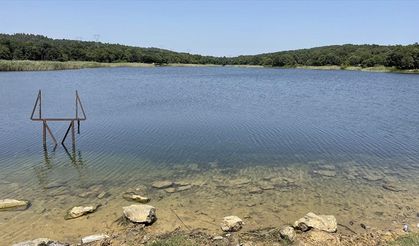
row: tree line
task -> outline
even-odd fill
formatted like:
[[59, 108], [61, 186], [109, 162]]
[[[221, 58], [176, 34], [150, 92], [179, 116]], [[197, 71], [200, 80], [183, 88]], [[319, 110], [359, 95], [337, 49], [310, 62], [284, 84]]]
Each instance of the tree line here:
[[386, 46], [382, 45], [355, 45], [349, 44], [328, 46], [313, 48], [262, 54], [231, 57], [223, 57], [205, 56], [154, 48], [145, 48], [122, 45], [88, 41], [83, 41], [60, 39], [52, 39], [41, 35], [25, 34], [0, 34], [0, 59], [7, 60], [37, 60], [60, 61], [90, 61], [111, 63], [120, 62], [135, 62], [161, 64], [173, 63], [192, 64], [242, 65], [257, 65], [279, 67], [312, 66], [329, 66], [327, 65], [370, 67], [379, 66], [394, 67], [400, 69], [419, 69], [419, 44]]

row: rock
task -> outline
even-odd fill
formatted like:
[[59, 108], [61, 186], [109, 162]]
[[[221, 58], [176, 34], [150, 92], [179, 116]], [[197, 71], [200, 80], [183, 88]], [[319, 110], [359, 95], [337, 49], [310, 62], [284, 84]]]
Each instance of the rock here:
[[139, 195], [132, 193], [124, 193], [123, 196], [123, 198], [129, 201], [135, 201], [141, 203], [148, 203], [150, 200], [150, 198]]
[[191, 184], [185, 181], [178, 181], [174, 183], [175, 185], [180, 186], [187, 186]]
[[367, 172], [367, 173], [364, 174], [363, 178], [369, 181], [375, 181], [382, 180], [383, 178], [382, 174], [381, 176], [380, 174]]
[[2, 199], [4, 200], [0, 200], [0, 210], [16, 209], [20, 209], [24, 210], [28, 208], [30, 206], [30, 202], [25, 200], [9, 199]]
[[215, 236], [214, 235], [213, 240], [222, 240], [225, 238], [221, 236]]
[[388, 182], [386, 183], [385, 183], [382, 187], [387, 190], [394, 191], [394, 192], [407, 191], [407, 188], [404, 187], [396, 183], [392, 182]]
[[156, 210], [153, 206], [141, 204], [142, 205], [132, 205], [124, 207], [123, 206], [123, 210], [124, 216], [132, 222], [137, 223], [141, 223], [150, 224], [154, 222], [157, 219], [156, 214]]
[[416, 227], [419, 228], [419, 223], [417, 223]]
[[334, 170], [314, 170], [313, 173], [323, 176], [330, 177], [335, 177], [336, 175], [336, 171]]
[[328, 170], [334, 170], [337, 168], [333, 165], [325, 164], [320, 166], [319, 165], [319, 169]]
[[337, 223], [336, 218], [332, 215], [317, 215], [311, 212], [308, 212], [304, 217], [299, 219], [300, 220], [295, 221], [294, 226], [296, 228], [301, 228], [304, 232], [305, 227], [312, 228], [328, 232], [336, 232], [337, 228]]
[[366, 230], [370, 229], [370, 226], [363, 224], [365, 223], [360, 223], [361, 228], [365, 229]]
[[55, 181], [53, 182], [52, 182], [44, 186], [45, 189], [49, 189], [58, 188], [66, 185], [66, 182], [64, 181]]
[[259, 194], [263, 193], [263, 190], [261, 188], [257, 187], [250, 187], [249, 192], [251, 194]]
[[96, 235], [92, 235], [84, 237], [81, 239], [81, 243], [84, 244], [90, 243], [92, 242], [101, 241], [110, 237], [104, 234], [98, 234]]
[[183, 191], [188, 190], [192, 188], [192, 185], [187, 185], [179, 187], [178, 186], [177, 191]]
[[87, 214], [95, 212], [100, 205], [96, 205], [92, 206], [88, 206], [82, 207], [84, 206], [78, 206], [74, 207], [67, 211], [67, 213], [65, 217], [64, 217], [66, 220], [71, 219], [77, 218]]
[[96, 196], [98, 195], [98, 192], [89, 190], [90, 191], [81, 192], [83, 193], [78, 194], [79, 197], [84, 198]]
[[268, 184], [264, 184], [263, 186], [262, 184], [260, 188], [263, 190], [273, 190], [276, 188], [272, 185]]
[[6, 185], [11, 184], [11, 182], [1, 179], [0, 180], [0, 185]]
[[294, 228], [290, 226], [287, 226], [283, 228], [279, 231], [281, 238], [282, 238], [291, 242], [295, 241], [296, 235]]
[[230, 185], [235, 186], [239, 186], [250, 183], [251, 181], [250, 179], [244, 178], [237, 178], [239, 179], [235, 179], [230, 181]]
[[153, 188], [162, 189], [167, 188], [173, 186], [174, 183], [171, 181], [155, 181], [157, 182], [153, 182], [152, 185]]
[[98, 199], [101, 199], [108, 195], [108, 193], [104, 191], [99, 194], [97, 196]]
[[242, 227], [244, 223], [243, 222], [239, 217], [235, 216], [226, 216], [228, 217], [224, 217], [222, 222], [221, 225], [221, 229], [226, 232], [234, 232], [239, 231]]
[[176, 192], [176, 189], [172, 187], [169, 188], [164, 189], [164, 191], [166, 191], [168, 193], [172, 193]]
[[29, 241], [22, 242], [14, 244], [12, 245], [14, 246], [68, 246], [70, 245], [66, 243], [62, 243], [46, 238], [40, 238]]

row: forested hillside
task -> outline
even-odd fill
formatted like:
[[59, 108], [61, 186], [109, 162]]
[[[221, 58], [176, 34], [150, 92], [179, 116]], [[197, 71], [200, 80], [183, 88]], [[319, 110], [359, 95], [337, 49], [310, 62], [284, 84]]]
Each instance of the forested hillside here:
[[307, 66], [324, 66], [328, 65], [366, 67], [383, 66], [401, 69], [419, 69], [419, 43], [405, 46], [399, 45], [390, 46], [372, 45], [336, 45], [305, 49], [236, 57], [222, 57], [204, 56], [186, 53], [175, 52], [163, 49], [135, 47], [117, 44], [109, 44], [97, 42], [57, 39], [51, 39], [41, 35], [23, 34], [0, 34], [0, 59], [7, 60], [37, 60], [60, 61], [89, 61], [113, 63], [118, 62], [133, 62], [163, 64], [172, 63], [195, 64], [242, 65], [258, 65], [280, 67]]

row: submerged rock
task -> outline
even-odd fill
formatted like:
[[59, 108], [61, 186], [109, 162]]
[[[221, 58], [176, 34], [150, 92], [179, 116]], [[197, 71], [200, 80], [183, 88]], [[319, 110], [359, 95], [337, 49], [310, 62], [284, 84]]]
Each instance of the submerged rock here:
[[152, 187], [154, 188], [161, 189], [167, 188], [173, 186], [174, 183], [172, 181], [168, 181], [166, 180], [164, 181], [156, 181], [152, 183]]
[[168, 193], [172, 193], [176, 192], [176, 189], [172, 187], [170, 187], [163, 190]]
[[237, 179], [231, 180], [230, 183], [231, 186], [239, 186], [247, 184], [251, 182], [251, 180], [247, 178], [239, 178]]
[[16, 209], [20, 209], [24, 210], [28, 208], [30, 206], [30, 202], [25, 200], [9, 199], [2, 199], [4, 200], [0, 200], [0, 210]]
[[386, 183], [385, 183], [382, 187], [387, 190], [394, 191], [394, 192], [407, 191], [407, 188], [404, 187], [396, 183], [392, 182], [388, 182]]
[[314, 170], [313, 173], [323, 176], [330, 177], [335, 177], [336, 175], [336, 171], [334, 170]]
[[14, 244], [12, 245], [15, 246], [68, 246], [70, 245], [66, 243], [62, 243], [46, 238], [40, 238], [29, 241], [26, 241]]
[[135, 201], [141, 203], [148, 203], [150, 200], [150, 198], [143, 196], [135, 194], [136, 193], [128, 192], [130, 193], [125, 193], [123, 194], [123, 198], [129, 201]]
[[71, 219], [77, 218], [87, 214], [95, 212], [100, 205], [96, 205], [92, 206], [88, 206], [82, 207], [84, 206], [78, 206], [74, 207], [67, 211], [67, 213], [65, 217], [64, 217], [66, 220]]
[[178, 186], [188, 186], [191, 184], [185, 181], [176, 181], [174, 184]]
[[261, 188], [254, 186], [249, 188], [249, 193], [252, 194], [259, 194], [263, 193], [263, 190]]
[[66, 185], [67, 182], [65, 181], [55, 181], [53, 182], [52, 182], [44, 186], [45, 189], [49, 189], [58, 188]]
[[243, 222], [239, 217], [235, 216], [226, 216], [228, 217], [224, 217], [222, 222], [221, 225], [221, 229], [226, 232], [234, 232], [239, 231], [242, 227], [244, 223]]
[[186, 186], [181, 186], [177, 188], [177, 191], [183, 191], [188, 190], [192, 188], [192, 185], [184, 185]]
[[295, 240], [296, 236], [296, 234], [294, 228], [290, 226], [284, 226], [279, 232], [282, 239], [288, 240], [292, 242]]
[[106, 191], [104, 191], [99, 194], [97, 196], [98, 199], [101, 199], [109, 195]]
[[317, 215], [311, 212], [307, 213], [303, 218], [301, 218], [294, 223], [294, 227], [297, 228], [301, 229], [302, 231], [306, 231], [306, 229], [312, 228], [328, 232], [336, 232], [337, 228], [337, 223], [336, 218], [332, 215]]
[[156, 210], [153, 206], [141, 204], [142, 205], [132, 205], [124, 207], [123, 206], [123, 210], [124, 216], [132, 222], [137, 223], [141, 223], [150, 224], [154, 222], [157, 219], [156, 214]]
[[92, 242], [101, 241], [110, 237], [104, 234], [98, 234], [96, 235], [92, 235], [84, 237], [81, 239], [81, 243], [84, 244], [90, 243]]

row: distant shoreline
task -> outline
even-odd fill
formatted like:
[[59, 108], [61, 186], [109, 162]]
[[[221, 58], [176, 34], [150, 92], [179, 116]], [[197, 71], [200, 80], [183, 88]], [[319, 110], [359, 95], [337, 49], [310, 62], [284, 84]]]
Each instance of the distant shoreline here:
[[[223, 65], [213, 64], [191, 64], [173, 63], [165, 64], [143, 63], [131, 63], [127, 62], [115, 63], [105, 63], [85, 61], [67, 61], [63, 62], [57, 61], [45, 61], [23, 60], [0, 60], [0, 72], [15, 71], [43, 71], [66, 70], [90, 68], [124, 67], [198, 67], [223, 67]], [[349, 67], [335, 66], [306, 66], [278, 67], [255, 65], [225, 65], [225, 67], [257, 68], [292, 68], [299, 69], [322, 70], [340, 70], [355, 71], [378, 72], [406, 73], [409, 74], [419, 74], [419, 69], [403, 70], [391, 67], [379, 66], [362, 68], [364, 67], [347, 66]]]

